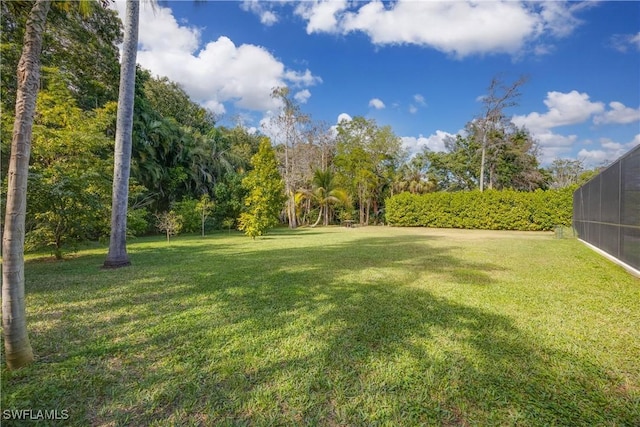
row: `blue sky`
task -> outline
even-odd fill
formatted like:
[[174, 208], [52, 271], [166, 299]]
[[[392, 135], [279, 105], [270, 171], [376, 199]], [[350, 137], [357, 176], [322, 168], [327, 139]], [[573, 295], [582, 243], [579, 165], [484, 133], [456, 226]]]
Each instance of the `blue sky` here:
[[[288, 1], [163, 1], [154, 8], [142, 4], [138, 62], [156, 75], [165, 76], [181, 84], [193, 99], [217, 113], [224, 125], [240, 118], [248, 128], [263, 129], [280, 107], [270, 96], [272, 87], [288, 85], [302, 107], [314, 119], [334, 125], [340, 117], [366, 116], [381, 125], [390, 125], [408, 150], [414, 153], [426, 146], [433, 150], [443, 150], [443, 139], [461, 131], [467, 123], [482, 112], [481, 99], [493, 77], [499, 75], [508, 83], [528, 75], [518, 106], [507, 111], [516, 125], [527, 127], [539, 143], [542, 163], [547, 164], [556, 158], [582, 159], [588, 167], [614, 160], [640, 142], [640, 2], [619, 2], [417, 1], [374, 2], [334, 0], [294, 2]], [[122, 11], [125, 5], [120, 1], [116, 7]]]

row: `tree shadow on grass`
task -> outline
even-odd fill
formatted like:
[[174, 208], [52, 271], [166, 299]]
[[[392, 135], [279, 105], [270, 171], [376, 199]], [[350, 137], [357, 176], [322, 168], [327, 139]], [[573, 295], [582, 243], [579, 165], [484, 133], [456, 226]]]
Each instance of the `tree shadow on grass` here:
[[436, 237], [404, 235], [391, 238], [363, 236], [341, 239], [327, 245], [322, 241], [296, 250], [262, 246], [253, 250], [240, 250], [225, 244], [213, 250], [205, 245], [180, 246], [165, 250], [143, 249], [133, 253], [149, 262], [127, 272], [101, 272], [101, 283], [82, 285], [82, 274], [71, 281], [80, 289], [68, 293], [61, 287], [47, 288], [58, 300], [56, 315], [42, 313], [42, 326], [33, 337], [46, 349], [38, 364], [3, 378], [3, 407], [73, 408], [65, 425], [147, 425], [151, 423], [197, 425], [282, 425], [305, 424], [330, 425], [494, 425], [498, 424], [547, 425], [630, 424], [640, 419], [628, 409], [633, 402], [599, 389], [593, 384], [607, 375], [600, 369], [574, 356], [538, 345], [532, 337], [519, 330], [511, 319], [438, 296], [429, 290], [430, 279], [466, 286], [497, 284], [493, 274], [503, 267], [460, 259]]

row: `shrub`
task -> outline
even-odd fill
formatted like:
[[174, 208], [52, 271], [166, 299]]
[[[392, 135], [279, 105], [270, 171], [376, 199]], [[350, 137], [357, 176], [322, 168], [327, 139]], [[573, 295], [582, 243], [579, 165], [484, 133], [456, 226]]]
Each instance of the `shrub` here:
[[182, 217], [182, 232], [189, 233], [199, 232], [201, 228], [201, 216], [198, 207], [198, 200], [189, 198], [187, 198], [179, 202], [174, 202], [172, 205], [172, 209], [177, 214]]
[[444, 228], [486, 229], [499, 230], [552, 230], [557, 226], [572, 226], [572, 197], [573, 187], [564, 189], [528, 192], [519, 192], [511, 190], [496, 191], [442, 192], [419, 195], [404, 193], [393, 196], [386, 201], [386, 217], [389, 224], [396, 226], [418, 226]]
[[145, 208], [140, 208], [138, 209], [134, 209], [128, 210], [127, 215], [127, 236], [140, 236], [146, 234], [149, 230], [149, 211]]

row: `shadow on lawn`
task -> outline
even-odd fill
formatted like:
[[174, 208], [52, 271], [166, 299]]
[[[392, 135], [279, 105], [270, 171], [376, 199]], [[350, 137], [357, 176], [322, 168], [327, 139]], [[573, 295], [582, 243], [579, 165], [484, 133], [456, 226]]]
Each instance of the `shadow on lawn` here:
[[[4, 382], [3, 407], [24, 407], [23, 401], [36, 408], [75, 407], [65, 425], [147, 425], [153, 422], [193, 425], [241, 424], [262, 425], [318, 424], [323, 425], [425, 424], [448, 425], [504, 424], [570, 425], [631, 423], [624, 400], [597, 389], [592, 380], [607, 376], [597, 368], [570, 355], [542, 347], [513, 325], [512, 319], [435, 296], [424, 287], [430, 279], [462, 285], [496, 283], [491, 274], [501, 267], [487, 263], [472, 263], [454, 256], [451, 248], [430, 244], [437, 238], [411, 235], [382, 238], [363, 235], [324, 246], [320, 239], [316, 245], [293, 250], [262, 246], [253, 251], [233, 251], [233, 245], [221, 245], [216, 252], [205, 244], [135, 252], [145, 263], [127, 272], [100, 272], [109, 281], [69, 296], [69, 306], [54, 325], [36, 334], [35, 341], [61, 344], [70, 335], [76, 341], [57, 346], [49, 344], [39, 364], [11, 375]], [[177, 275], [169, 281], [156, 271], [162, 264]], [[47, 364], [51, 364], [57, 375], [48, 375]], [[65, 299], [64, 289], [57, 288], [59, 298]]]

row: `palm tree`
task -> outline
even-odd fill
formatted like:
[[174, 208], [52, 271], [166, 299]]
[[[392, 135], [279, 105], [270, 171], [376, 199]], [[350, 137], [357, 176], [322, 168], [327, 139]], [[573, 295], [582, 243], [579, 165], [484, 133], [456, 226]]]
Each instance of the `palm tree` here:
[[[2, 251], [3, 260], [2, 265], [2, 319], [6, 361], [9, 369], [19, 369], [33, 361], [33, 352], [28, 338], [26, 320], [24, 278], [24, 250], [27, 183], [32, 136], [32, 129], [38, 91], [40, 84], [40, 58], [44, 33], [48, 14], [52, 4], [52, 0], [36, 0], [30, 10], [26, 23], [23, 47], [17, 70], [17, 90], [15, 116], [8, 173], [8, 185]], [[78, 5], [82, 12], [88, 12], [90, 2], [82, 1]], [[56, 3], [64, 8], [69, 6], [72, 2]], [[23, 4], [15, 2], [19, 7]]]
[[392, 195], [394, 193], [409, 192], [413, 194], [423, 194], [435, 191], [437, 186], [435, 182], [426, 178], [421, 171], [419, 166], [412, 162], [412, 163], [404, 165], [401, 168], [398, 172], [392, 185]]
[[112, 201], [111, 229], [109, 249], [107, 257], [103, 264], [104, 268], [117, 268], [131, 265], [126, 250], [126, 229], [128, 198], [128, 191], [131, 159], [133, 118], [135, 87], [135, 73], [138, 42], [139, 0], [127, 0], [126, 5], [125, 29], [122, 55], [116, 130], [114, 161], [114, 171]]
[[230, 151], [229, 147], [228, 136], [223, 135], [220, 129], [214, 128], [204, 136], [203, 146], [208, 150], [200, 164], [207, 168], [209, 179], [207, 183], [212, 185], [222, 179], [225, 174], [234, 172], [238, 166], [242, 165], [242, 159], [237, 155]]
[[312, 180], [313, 190], [303, 190], [301, 193], [307, 197], [313, 199], [320, 207], [318, 218], [312, 227], [316, 227], [323, 218], [323, 225], [328, 226], [331, 214], [331, 205], [339, 203], [348, 204], [348, 197], [345, 191], [336, 187], [335, 176], [331, 170], [316, 170]]
[[3, 326], [7, 366], [11, 369], [17, 369], [33, 362], [33, 352], [28, 338], [26, 322], [24, 282], [24, 243], [28, 168], [31, 145], [33, 120], [35, 112], [36, 100], [40, 81], [40, 56], [47, 15], [51, 5], [50, 0], [37, 0], [30, 11], [26, 26], [23, 48], [18, 67], [18, 89], [8, 177], [9, 181], [6, 206], [5, 227], [3, 238], [3, 275], [2, 296]]

